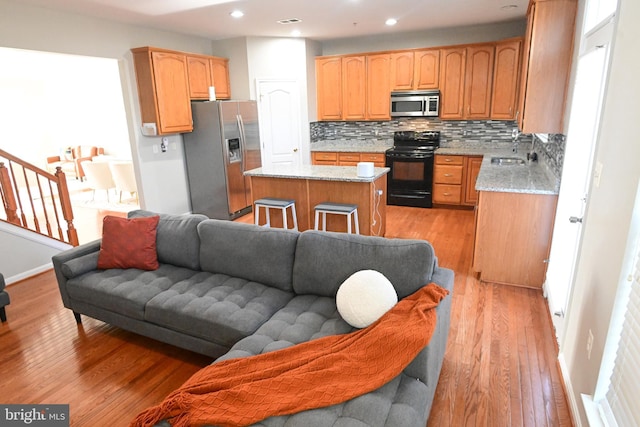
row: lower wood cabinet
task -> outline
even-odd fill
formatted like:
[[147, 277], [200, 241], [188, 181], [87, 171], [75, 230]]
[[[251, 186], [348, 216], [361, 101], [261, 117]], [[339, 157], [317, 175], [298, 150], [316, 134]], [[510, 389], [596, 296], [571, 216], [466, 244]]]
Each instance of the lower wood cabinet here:
[[480, 274], [480, 281], [506, 284], [532, 288], [541, 288], [545, 277], [557, 202], [557, 195], [480, 191], [476, 215], [476, 226], [473, 263], [473, 269]]
[[475, 184], [483, 157], [477, 156], [447, 155], [436, 155], [434, 169], [433, 203], [443, 205], [466, 206], [475, 206], [477, 199], [477, 193], [475, 190]]
[[361, 162], [373, 162], [375, 167], [385, 167], [385, 153], [359, 152], [312, 152], [312, 164], [317, 165], [349, 166], [354, 166]]

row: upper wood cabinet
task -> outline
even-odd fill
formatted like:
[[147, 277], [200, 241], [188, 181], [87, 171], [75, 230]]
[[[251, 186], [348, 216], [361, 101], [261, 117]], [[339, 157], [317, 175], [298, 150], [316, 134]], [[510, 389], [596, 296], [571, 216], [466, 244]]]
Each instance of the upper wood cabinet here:
[[379, 55], [370, 55], [366, 57], [366, 91], [366, 118], [370, 120], [386, 120], [390, 119], [390, 63], [391, 59], [389, 54], [381, 54]]
[[318, 120], [388, 120], [390, 116], [390, 55], [386, 54], [377, 55], [316, 58], [316, 67]]
[[464, 107], [463, 118], [468, 119], [486, 119], [490, 118], [491, 95], [493, 80], [494, 50], [493, 44], [467, 47], [466, 58], [466, 71], [464, 95]]
[[518, 122], [521, 130], [526, 133], [562, 133], [564, 129], [564, 114], [571, 67], [577, 0], [533, 0], [528, 11], [528, 21], [523, 50], [523, 64]]
[[391, 90], [413, 90], [414, 70], [414, 51], [402, 51], [402, 52], [391, 53]]
[[440, 73], [441, 77], [440, 82], [440, 90], [441, 94], [440, 105], [440, 118], [445, 119], [462, 119], [463, 116], [466, 58], [466, 48], [451, 48], [441, 50], [440, 64], [441, 64]]
[[440, 69], [439, 63], [440, 57], [440, 49], [425, 49], [423, 50], [396, 52], [391, 54], [391, 90], [409, 90], [438, 89]]
[[366, 117], [366, 62], [364, 56], [356, 56], [352, 57], [346, 57], [342, 58], [342, 84], [343, 120], [364, 120]]
[[191, 99], [209, 99], [209, 88], [211, 85], [211, 75], [209, 58], [205, 56], [201, 56], [187, 55], [187, 60], [190, 94]]
[[426, 49], [424, 50], [419, 50], [414, 52], [414, 60], [415, 64], [414, 69], [414, 89], [422, 90], [423, 89], [438, 89], [439, 85], [440, 65], [439, 67], [440, 55], [440, 49]]
[[191, 110], [187, 60], [185, 54], [148, 47], [132, 49], [141, 112], [142, 122], [155, 124], [158, 135], [193, 131]]
[[342, 120], [342, 58], [338, 57], [331, 57], [329, 58], [320, 58], [316, 59], [316, 72], [317, 98], [318, 120]]
[[519, 37], [518, 39], [510, 40], [496, 43], [494, 68], [493, 77], [493, 85], [491, 101], [491, 118], [499, 120], [513, 120], [516, 116], [518, 95], [520, 59], [520, 54], [522, 41]]
[[231, 95], [228, 63], [228, 59], [217, 57], [209, 57], [211, 81], [211, 86], [215, 86], [216, 99], [230, 99]]

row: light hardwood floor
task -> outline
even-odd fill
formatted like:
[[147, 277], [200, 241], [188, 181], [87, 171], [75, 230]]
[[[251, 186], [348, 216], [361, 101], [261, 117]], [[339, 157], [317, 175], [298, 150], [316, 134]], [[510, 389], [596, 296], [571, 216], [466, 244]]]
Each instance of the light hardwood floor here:
[[[426, 239], [432, 242], [441, 265], [456, 272], [451, 327], [443, 368], [427, 426], [572, 426], [563, 386], [556, 363], [557, 352], [548, 311], [540, 291], [480, 283], [470, 272], [474, 218], [473, 211], [411, 208], [390, 206], [387, 213], [387, 237]], [[53, 272], [45, 273], [8, 287], [13, 302], [7, 307], [8, 321], [0, 326], [0, 403], [70, 403], [72, 426], [125, 426], [139, 411], [157, 403], [199, 369], [211, 362], [209, 358], [138, 336], [83, 316], [83, 325], [77, 325], [70, 311], [62, 307]], [[251, 217], [242, 217], [241, 222], [251, 222]]]

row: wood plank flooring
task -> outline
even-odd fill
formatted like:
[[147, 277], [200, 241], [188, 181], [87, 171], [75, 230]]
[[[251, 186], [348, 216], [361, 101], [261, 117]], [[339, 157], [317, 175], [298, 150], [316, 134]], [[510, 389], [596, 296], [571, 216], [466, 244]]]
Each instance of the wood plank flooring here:
[[[572, 426], [561, 378], [556, 365], [557, 354], [550, 319], [543, 297], [539, 291], [480, 283], [470, 272], [474, 218], [473, 211], [411, 208], [390, 206], [387, 211], [387, 237], [420, 238], [432, 242], [441, 265], [456, 271], [451, 327], [443, 368], [427, 426]], [[138, 412], [160, 401], [198, 370], [211, 362], [209, 358], [138, 336], [83, 316], [83, 325], [76, 325], [72, 313], [62, 307], [53, 272], [48, 272], [8, 287], [12, 302], [7, 308], [8, 321], [0, 326], [0, 403], [70, 403], [72, 426], [125, 426]], [[246, 215], [240, 221], [251, 222], [252, 218]]]

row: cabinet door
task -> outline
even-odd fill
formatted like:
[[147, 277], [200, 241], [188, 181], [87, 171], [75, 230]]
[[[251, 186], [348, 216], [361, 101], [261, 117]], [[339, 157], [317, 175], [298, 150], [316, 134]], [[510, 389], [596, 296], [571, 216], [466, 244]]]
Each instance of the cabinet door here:
[[318, 120], [341, 120], [342, 116], [342, 62], [340, 57], [322, 58], [316, 60], [317, 98]]
[[212, 85], [215, 87], [216, 99], [231, 99], [228, 64], [228, 60], [224, 58], [210, 58], [211, 77]]
[[158, 129], [160, 133], [178, 133], [192, 130], [192, 119], [188, 80], [186, 56], [183, 54], [163, 52], [151, 52], [155, 85], [158, 115]]
[[463, 114], [464, 93], [465, 81], [465, 70], [466, 48], [441, 49], [440, 87], [441, 93], [441, 106], [440, 117], [443, 119], [463, 119]]
[[562, 133], [564, 129], [564, 114], [571, 66], [577, 0], [556, 0], [554, 1], [535, 1], [530, 10], [525, 47], [528, 51], [524, 61], [522, 80], [523, 88], [521, 128], [524, 133]]
[[467, 157], [465, 190], [464, 201], [464, 205], [476, 205], [478, 200], [478, 193], [475, 189], [476, 180], [480, 170], [482, 162], [482, 157], [470, 157]]
[[414, 89], [439, 89], [440, 61], [440, 49], [430, 49], [428, 50], [424, 50], [416, 51], [414, 55], [415, 56], [414, 79]]
[[391, 54], [391, 90], [409, 90], [413, 89], [414, 69], [414, 51], [407, 51], [405, 52], [399, 52]]
[[366, 101], [367, 107], [367, 119], [374, 120], [386, 120], [390, 119], [390, 54], [381, 54], [379, 55], [369, 55], [366, 59], [366, 69], [367, 77], [366, 81], [367, 87]]
[[200, 56], [191, 56], [187, 56], [187, 64], [189, 80], [189, 86], [191, 99], [208, 99], [209, 95], [209, 86], [211, 86], [211, 75], [209, 59], [208, 57]]
[[342, 118], [345, 120], [364, 120], [366, 117], [366, 64], [364, 55], [354, 57], [344, 57], [342, 60], [342, 98], [343, 106], [342, 111], [343, 113]]
[[465, 106], [464, 117], [470, 119], [487, 119], [490, 117], [491, 95], [493, 77], [494, 45], [485, 45], [481, 46], [467, 47], [466, 64], [465, 91]]
[[499, 120], [511, 120], [515, 118], [518, 83], [518, 75], [520, 60], [520, 48], [522, 41], [519, 39], [514, 41], [500, 42], [496, 44], [493, 79], [493, 85], [491, 103], [491, 118]]

